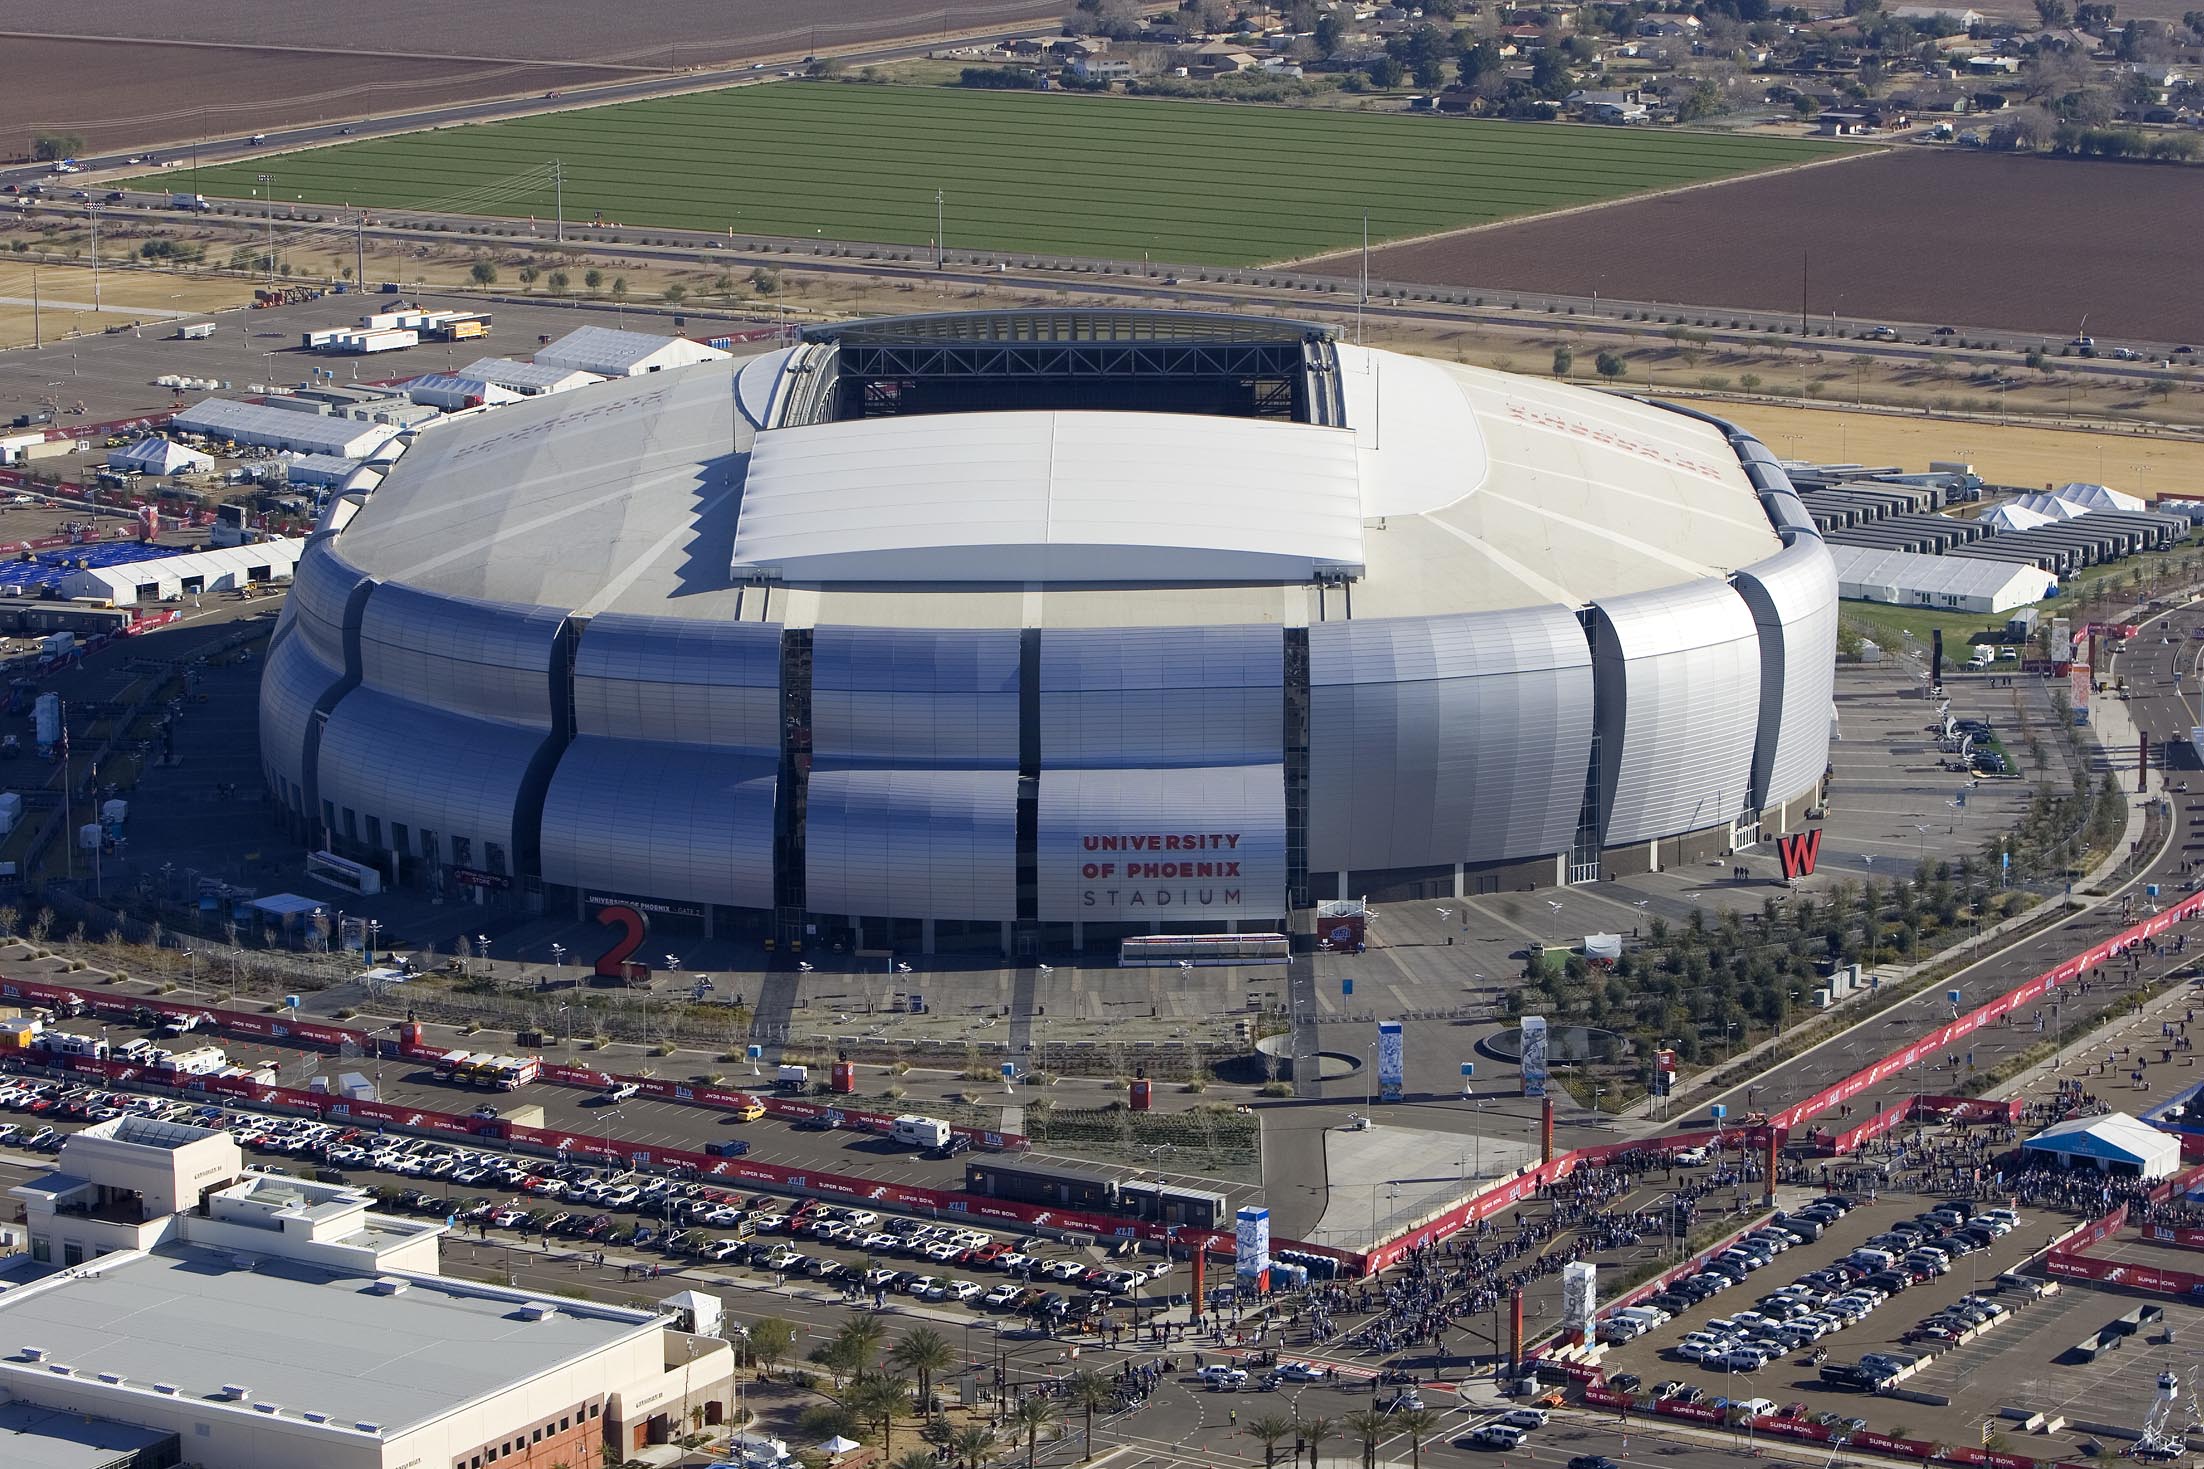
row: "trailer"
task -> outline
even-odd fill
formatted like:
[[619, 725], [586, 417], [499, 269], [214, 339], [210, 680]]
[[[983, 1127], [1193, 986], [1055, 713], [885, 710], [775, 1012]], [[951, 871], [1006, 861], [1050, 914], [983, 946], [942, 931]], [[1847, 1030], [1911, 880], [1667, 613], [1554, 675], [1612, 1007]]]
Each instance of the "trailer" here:
[[182, 324], [175, 330], [174, 337], [183, 340], [202, 340], [212, 337], [217, 329], [214, 322]]

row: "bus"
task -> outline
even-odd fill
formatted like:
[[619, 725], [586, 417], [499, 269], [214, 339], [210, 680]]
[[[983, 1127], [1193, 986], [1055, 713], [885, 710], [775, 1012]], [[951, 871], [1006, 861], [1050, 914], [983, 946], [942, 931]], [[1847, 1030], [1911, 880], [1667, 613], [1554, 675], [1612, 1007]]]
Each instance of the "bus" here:
[[1147, 935], [1124, 938], [1120, 943], [1120, 967], [1218, 966], [1264, 964], [1284, 965], [1290, 962], [1290, 941], [1286, 935], [1275, 933], [1195, 935]]

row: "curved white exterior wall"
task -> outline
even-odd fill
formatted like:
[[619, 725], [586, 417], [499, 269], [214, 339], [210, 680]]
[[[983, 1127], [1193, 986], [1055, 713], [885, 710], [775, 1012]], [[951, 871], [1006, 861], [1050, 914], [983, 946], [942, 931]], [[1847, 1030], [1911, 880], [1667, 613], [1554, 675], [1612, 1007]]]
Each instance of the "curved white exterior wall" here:
[[1574, 836], [1591, 741], [1593, 698], [1592, 660], [1582, 627], [1566, 608], [1551, 607], [1454, 617], [1328, 622], [1310, 628], [1310, 866], [1318, 871], [1357, 871], [1497, 861], [1564, 850]]
[[1744, 601], [1723, 581], [1707, 580], [1686, 586], [1595, 602], [1598, 638], [1595, 652], [1597, 723], [1602, 746], [1602, 845], [1611, 847], [1715, 827], [1730, 822], [1747, 808], [1760, 707], [1759, 633]]
[[1819, 537], [1800, 536], [1774, 557], [1738, 572], [1733, 585], [1754, 616], [1761, 651], [1760, 698], [1752, 782], [1755, 806], [1773, 808], [1817, 784], [1827, 767], [1829, 726], [1834, 695], [1834, 657], [1838, 618], [1838, 589], [1832, 557]]

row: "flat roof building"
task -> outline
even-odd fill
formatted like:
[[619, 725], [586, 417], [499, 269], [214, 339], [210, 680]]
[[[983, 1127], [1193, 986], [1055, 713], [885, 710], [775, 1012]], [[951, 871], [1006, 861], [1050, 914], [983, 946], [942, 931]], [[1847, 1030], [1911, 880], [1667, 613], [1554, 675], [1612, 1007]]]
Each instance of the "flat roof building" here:
[[578, 370], [609, 378], [641, 376], [707, 361], [727, 359], [730, 353], [688, 339], [590, 326], [578, 328], [533, 354], [536, 365]]
[[245, 445], [356, 459], [366, 458], [400, 433], [394, 425], [325, 416], [320, 413], [210, 398], [177, 414], [171, 421], [172, 430]]
[[490, 357], [477, 360], [460, 369], [455, 376], [463, 379], [482, 381], [528, 397], [544, 396], [570, 390], [604, 380], [598, 374], [573, 368], [502, 358]]
[[2057, 591], [2057, 578], [2031, 565], [1954, 555], [1931, 555], [1832, 542], [1829, 547], [1842, 598], [1963, 612], [2004, 612], [2042, 600]]
[[64, 1144], [57, 1171], [11, 1191], [25, 1205], [32, 1257], [48, 1273], [0, 1296], [0, 1390], [15, 1402], [180, 1436], [192, 1461], [212, 1469], [476, 1469], [596, 1460], [607, 1443], [623, 1454], [686, 1432], [692, 1407], [719, 1422], [732, 1369], [725, 1342], [673, 1332], [659, 1313], [447, 1278], [437, 1273], [440, 1226], [373, 1213], [368, 1194], [352, 1188], [247, 1171], [229, 1134], [130, 1116], [87, 1129]]

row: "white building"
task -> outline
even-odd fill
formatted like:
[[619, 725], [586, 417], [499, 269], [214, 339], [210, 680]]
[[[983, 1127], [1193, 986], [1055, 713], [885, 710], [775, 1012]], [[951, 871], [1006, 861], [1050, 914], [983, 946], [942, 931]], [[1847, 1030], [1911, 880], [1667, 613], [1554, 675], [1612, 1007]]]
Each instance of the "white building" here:
[[61, 580], [61, 596], [104, 599], [119, 607], [136, 606], [237, 589], [246, 583], [289, 582], [306, 543], [303, 538], [286, 538], [126, 563], [71, 571]]
[[366, 458], [401, 432], [396, 426], [228, 400], [208, 399], [176, 415], [170, 423], [174, 430], [244, 445], [355, 459]]
[[525, 395], [515, 390], [482, 378], [472, 377], [465, 374], [430, 374], [406, 384], [405, 390], [414, 403], [452, 412], [519, 401]]
[[620, 1455], [679, 1437], [694, 1407], [718, 1422], [732, 1375], [726, 1343], [671, 1330], [661, 1315], [437, 1275], [440, 1226], [375, 1214], [364, 1191], [249, 1171], [228, 1134], [130, 1116], [87, 1128], [63, 1145], [58, 1171], [11, 1190], [26, 1210], [32, 1258], [46, 1273], [0, 1296], [0, 1390], [12, 1403], [175, 1435], [182, 1459], [214, 1469], [478, 1469], [596, 1462], [608, 1444]]
[[108, 453], [107, 468], [121, 472], [166, 476], [213, 470], [215, 462], [210, 456], [159, 436], [150, 436]]
[[460, 369], [456, 375], [463, 379], [483, 381], [528, 397], [543, 396], [566, 391], [604, 380], [595, 373], [543, 363], [517, 361], [512, 359], [491, 357], [479, 359]]
[[2149, 508], [2146, 501], [2134, 495], [2114, 490], [2101, 484], [2082, 482], [2071, 482], [2059, 487], [2055, 493], [2060, 499], [2080, 506], [2086, 511], [2141, 512]]
[[2057, 591], [2056, 577], [2031, 565], [1832, 544], [1827, 549], [1835, 562], [1840, 598], [1949, 611], [2000, 613], [2041, 601]]
[[533, 355], [536, 365], [580, 370], [609, 378], [639, 376], [708, 361], [728, 358], [731, 354], [689, 339], [623, 331], [591, 326], [576, 329]]
[[2178, 1171], [2181, 1164], [2179, 1139], [2128, 1114], [2118, 1112], [2094, 1116], [2070, 1118], [2048, 1128], [2021, 1145], [2032, 1161], [2049, 1158], [2070, 1166], [2092, 1166], [2102, 1172], [2146, 1179], [2166, 1177]]

